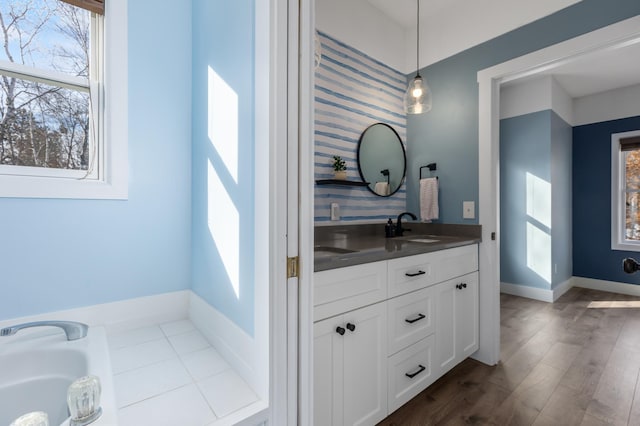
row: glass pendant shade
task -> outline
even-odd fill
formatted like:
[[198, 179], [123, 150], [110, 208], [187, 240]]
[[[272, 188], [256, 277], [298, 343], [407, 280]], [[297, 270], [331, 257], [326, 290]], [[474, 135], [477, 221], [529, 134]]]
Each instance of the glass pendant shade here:
[[407, 87], [404, 98], [404, 111], [408, 114], [419, 114], [429, 112], [432, 107], [432, 98], [431, 91], [426, 82], [418, 73]]

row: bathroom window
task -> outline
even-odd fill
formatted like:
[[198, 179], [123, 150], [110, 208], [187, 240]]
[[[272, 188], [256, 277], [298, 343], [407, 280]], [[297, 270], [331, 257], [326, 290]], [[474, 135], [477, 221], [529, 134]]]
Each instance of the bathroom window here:
[[[104, 0], [3, 0], [0, 4], [0, 118], [0, 197], [72, 198], [126, 198], [126, 133], [121, 130], [127, 117], [109, 110], [109, 105], [117, 104], [126, 111], [126, 78], [116, 80], [108, 72], [123, 66], [126, 74], [126, 58], [126, 29], [124, 38], [104, 26]], [[126, 0], [114, 0], [109, 3], [110, 20], [126, 24]], [[116, 82], [120, 87], [110, 87], [109, 81]], [[111, 52], [119, 47], [117, 56]], [[104, 45], [111, 45], [109, 52]]]
[[640, 131], [612, 134], [612, 249], [619, 250], [640, 251]]

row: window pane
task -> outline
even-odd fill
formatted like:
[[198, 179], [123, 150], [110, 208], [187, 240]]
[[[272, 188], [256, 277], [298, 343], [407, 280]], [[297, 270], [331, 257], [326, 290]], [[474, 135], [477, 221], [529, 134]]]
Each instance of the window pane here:
[[4, 76], [0, 80], [0, 164], [7, 165], [43, 167], [66, 169], [87, 170], [89, 162], [89, 94], [81, 92]]
[[640, 212], [639, 208], [640, 204], [640, 193], [626, 193], [626, 215], [625, 238], [629, 240], [640, 240]]
[[89, 72], [90, 22], [90, 12], [55, 0], [1, 0], [0, 5], [0, 14], [5, 28], [0, 27], [0, 41], [5, 48], [0, 49], [0, 61], [7, 61], [24, 65], [67, 73], [76, 76], [88, 77]]
[[634, 150], [625, 152], [625, 166], [626, 188], [628, 190], [640, 190], [640, 150]]

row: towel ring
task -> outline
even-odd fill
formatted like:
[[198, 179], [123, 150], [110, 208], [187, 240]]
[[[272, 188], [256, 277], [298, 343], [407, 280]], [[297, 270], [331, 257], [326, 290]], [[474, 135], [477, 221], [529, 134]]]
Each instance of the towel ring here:
[[385, 169], [380, 172], [383, 176], [385, 176], [387, 180], [387, 184], [390, 185], [390, 173], [389, 169]]
[[[419, 179], [423, 179], [422, 172], [423, 169], [428, 168], [430, 172], [436, 171], [437, 167], [436, 163], [431, 163], [429, 164], [428, 164], [419, 168]], [[437, 175], [436, 178], [437, 179], [438, 179]]]

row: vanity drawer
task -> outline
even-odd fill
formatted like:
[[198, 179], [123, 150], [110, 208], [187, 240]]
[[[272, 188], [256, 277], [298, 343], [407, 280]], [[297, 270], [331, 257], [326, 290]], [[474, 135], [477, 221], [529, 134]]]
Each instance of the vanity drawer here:
[[433, 289], [429, 287], [388, 300], [387, 304], [388, 318], [388, 354], [391, 355], [403, 349], [433, 333], [435, 329], [434, 318], [434, 306]]
[[388, 283], [389, 287], [388, 294], [392, 297], [420, 289], [437, 282], [434, 271], [435, 267], [434, 258], [435, 253], [427, 253], [423, 254], [394, 259], [388, 261]]
[[434, 253], [438, 259], [437, 262], [438, 266], [435, 272], [435, 282], [441, 282], [468, 274], [478, 270], [478, 244], [470, 245], [449, 249], [439, 252]]
[[434, 353], [434, 335], [430, 335], [424, 339], [388, 358], [388, 410], [389, 414], [394, 411], [414, 397], [428, 386], [436, 379], [432, 368]]
[[314, 322], [381, 301], [387, 298], [387, 288], [386, 284], [387, 268], [386, 260], [371, 263], [317, 272], [314, 274]]

